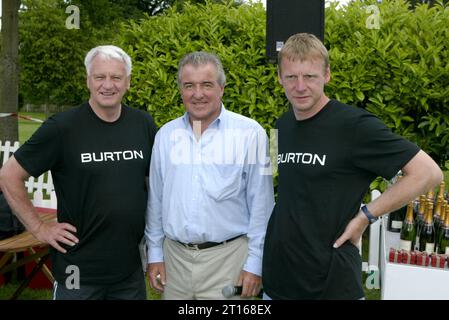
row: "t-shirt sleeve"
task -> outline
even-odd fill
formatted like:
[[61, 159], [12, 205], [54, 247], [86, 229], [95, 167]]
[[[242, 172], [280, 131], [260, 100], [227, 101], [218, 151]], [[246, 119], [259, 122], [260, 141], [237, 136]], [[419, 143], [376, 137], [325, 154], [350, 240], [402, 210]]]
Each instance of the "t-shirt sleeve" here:
[[14, 153], [14, 156], [20, 165], [32, 176], [37, 177], [43, 173], [56, 167], [59, 161], [62, 148], [61, 143], [61, 133], [58, 127], [57, 122], [53, 117], [51, 117], [41, 125], [31, 138]]
[[153, 147], [155, 139], [156, 134], [158, 130], [158, 129], [152, 117], [148, 114], [145, 115], [148, 125], [148, 133], [149, 141], [150, 157], [146, 171], [146, 176], [148, 176], [151, 159], [151, 154]]
[[153, 146], [156, 134], [158, 130], [158, 128], [155, 123], [153, 118], [149, 115], [148, 116], [149, 127], [150, 135], [150, 139], [151, 147]]
[[420, 150], [417, 145], [392, 132], [384, 123], [375, 116], [369, 113], [362, 113], [355, 125], [355, 134], [357, 143], [353, 151], [352, 159], [355, 166], [373, 173], [377, 176], [381, 176], [389, 180], [412, 159]]

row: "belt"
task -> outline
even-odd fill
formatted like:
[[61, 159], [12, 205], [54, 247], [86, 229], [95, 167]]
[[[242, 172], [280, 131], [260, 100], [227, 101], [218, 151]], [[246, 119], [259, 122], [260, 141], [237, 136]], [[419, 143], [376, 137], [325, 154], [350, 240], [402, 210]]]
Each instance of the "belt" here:
[[222, 242], [206, 242], [197, 244], [189, 243], [184, 243], [176, 240], [176, 242], [177, 242], [189, 249], [198, 250], [206, 249], [230, 242], [243, 236], [243, 234], [242, 234], [224, 241]]

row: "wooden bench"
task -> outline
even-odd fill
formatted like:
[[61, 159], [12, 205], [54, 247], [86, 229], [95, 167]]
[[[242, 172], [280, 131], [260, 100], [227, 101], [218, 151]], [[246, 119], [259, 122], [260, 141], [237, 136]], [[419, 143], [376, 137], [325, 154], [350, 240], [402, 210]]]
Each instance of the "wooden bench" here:
[[[0, 252], [5, 253], [0, 259], [0, 275], [14, 270], [29, 263], [34, 262], [36, 263], [30, 274], [27, 275], [19, 287], [14, 293], [10, 299], [14, 301], [29, 284], [36, 274], [41, 270], [52, 284], [54, 280], [52, 273], [44, 263], [49, 258], [49, 245], [36, 239], [30, 232], [24, 231], [22, 233], [0, 241]], [[56, 210], [45, 208], [37, 208], [41, 215], [41, 219], [46, 222], [52, 221], [56, 220]], [[14, 259], [17, 253], [24, 253], [20, 258]]]
[[[29, 231], [25, 231], [20, 234], [14, 236], [0, 241], [0, 252], [4, 254], [0, 258], [0, 275], [31, 263], [36, 263], [32, 270], [25, 278], [10, 299], [16, 299], [27, 286], [39, 271], [42, 271], [46, 278], [52, 283], [54, 282], [53, 275], [45, 263], [49, 256], [49, 245], [38, 240]], [[37, 178], [31, 177], [24, 183], [34, 205], [37, 209], [44, 221], [56, 220], [56, 213], [57, 201], [54, 189], [51, 173], [47, 172]], [[19, 142], [10, 143], [10, 141], [0, 142], [0, 163], [2, 166], [19, 147]]]

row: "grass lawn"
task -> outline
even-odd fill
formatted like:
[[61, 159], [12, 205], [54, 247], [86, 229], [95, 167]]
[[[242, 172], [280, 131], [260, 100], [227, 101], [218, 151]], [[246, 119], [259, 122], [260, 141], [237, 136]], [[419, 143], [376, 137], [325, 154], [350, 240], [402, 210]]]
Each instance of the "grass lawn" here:
[[[26, 140], [28, 140], [41, 124], [42, 123], [32, 121], [30, 120], [19, 118], [18, 122], [19, 128], [19, 141], [21, 146]], [[20, 112], [19, 114], [25, 116], [42, 120], [45, 120], [45, 114], [43, 113], [24, 112]]]
[[[19, 297], [18, 300], [52, 300], [52, 290], [44, 289], [32, 289], [26, 288]], [[11, 283], [0, 287], [0, 300], [7, 300], [15, 291], [19, 285], [15, 280]], [[369, 290], [365, 289], [366, 300], [380, 300], [380, 290]], [[149, 287], [148, 282], [147, 283], [147, 300], [160, 300], [161, 298], [160, 294], [159, 294]], [[365, 281], [365, 273], [363, 279], [363, 284]]]
[[[52, 300], [52, 291], [47, 289], [32, 289], [26, 288], [18, 298], [20, 300]], [[14, 281], [6, 285], [0, 286], [0, 300], [8, 300], [19, 286], [20, 284]]]
[[[32, 289], [26, 288], [21, 294], [18, 299], [21, 300], [52, 300], [52, 290], [46, 289]], [[21, 284], [14, 279], [10, 283], [6, 285], [2, 285], [0, 288], [0, 300], [6, 300], [10, 298], [18, 287]], [[147, 281], [147, 300], [161, 300], [160, 294], [156, 292], [150, 288]]]

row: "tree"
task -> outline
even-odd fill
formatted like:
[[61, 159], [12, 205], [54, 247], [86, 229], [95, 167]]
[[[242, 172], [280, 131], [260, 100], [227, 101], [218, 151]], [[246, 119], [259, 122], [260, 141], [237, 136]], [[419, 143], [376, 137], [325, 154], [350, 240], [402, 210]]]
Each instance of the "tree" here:
[[114, 25], [126, 20], [133, 19], [137, 20], [143, 18], [145, 13], [150, 16], [157, 15], [174, 4], [175, 0], [94, 0], [70, 0], [68, 3], [79, 6], [82, 15], [87, 16], [94, 28], [99, 29]]
[[431, 6], [432, 6], [438, 3], [439, 2], [446, 4], [449, 2], [448, 0], [408, 0], [413, 8], [421, 4], [427, 4]]
[[[154, 13], [158, 7], [162, 10], [171, 2], [159, 0], [98, 0], [94, 1], [88, 0], [69, 1], [65, 0], [23, 0], [23, 9], [20, 13], [20, 54], [19, 58], [21, 67], [20, 76], [20, 92], [25, 102], [36, 104], [77, 105], [89, 96], [85, 84], [85, 71], [83, 63], [84, 56], [92, 47], [102, 44], [114, 44], [121, 23], [129, 19], [139, 19], [144, 17], [144, 13]], [[69, 16], [66, 12], [66, 8], [72, 4], [79, 8], [80, 20], [80, 29], [67, 29], [65, 25], [66, 20]]]
[[[18, 12], [20, 5], [20, 0], [10, 0], [6, 1], [2, 1], [2, 40], [0, 64], [1, 75], [0, 84], [0, 113], [17, 113], [18, 109]], [[9, 117], [0, 117], [0, 141], [10, 140], [11, 141], [18, 141], [18, 123], [17, 118]]]
[[[449, 71], [448, 29], [449, 11], [447, 6], [437, 5], [432, 6], [422, 5], [411, 11], [406, 1], [385, 1], [380, 4], [375, 0], [369, 0], [373, 4], [377, 4], [381, 12], [381, 28], [372, 30], [366, 27], [367, 11], [365, 2], [353, 1], [342, 9], [337, 9], [333, 4], [326, 9], [325, 45], [329, 48], [332, 73], [330, 83], [325, 87], [328, 96], [358, 107], [366, 109], [380, 118], [396, 133], [415, 142], [442, 166], [449, 160]], [[201, 5], [185, 5], [181, 14], [173, 8], [160, 17], [139, 21], [132, 21], [119, 33], [123, 47], [126, 47], [134, 62], [131, 88], [126, 98], [129, 105], [149, 110], [159, 126], [183, 114], [184, 110], [177, 86], [176, 78], [178, 61], [187, 51], [204, 50], [217, 53], [222, 60], [227, 77], [227, 82], [223, 102], [228, 109], [255, 119], [266, 128], [271, 128], [280, 114], [287, 109], [288, 103], [277, 80], [276, 66], [265, 63], [265, 36], [266, 12], [260, 4], [235, 6], [231, 1], [226, 5], [213, 4]]]
[[223, 103], [230, 110], [257, 119], [264, 127], [269, 128], [273, 126], [276, 118], [282, 113], [282, 106], [286, 105], [280, 86], [273, 88], [277, 82], [277, 74], [275, 65], [265, 63], [265, 10], [261, 4], [245, 5], [236, 6], [234, 1], [228, 0], [225, 5], [209, 1], [205, 4], [185, 4], [180, 14], [175, 6], [167, 10], [162, 16], [139, 21], [130, 21], [128, 25], [124, 25], [120, 33], [121, 46], [126, 48], [133, 61], [132, 85], [126, 98], [130, 106], [148, 110], [156, 121], [157, 125], [161, 125], [183, 114], [184, 110], [177, 86], [176, 78], [179, 59], [186, 53], [199, 50], [214, 52], [220, 57], [226, 70], [227, 82]]
[[[116, 38], [120, 35], [120, 25], [124, 22], [133, 20], [138, 21], [143, 20], [150, 15], [161, 13], [167, 8], [176, 4], [180, 9], [185, 6], [182, 0], [77, 0], [22, 0], [24, 8], [20, 14], [20, 47], [19, 58], [21, 67], [20, 78], [20, 92], [25, 102], [36, 104], [76, 105], [87, 98], [87, 91], [85, 87], [85, 72], [83, 64], [84, 55], [94, 46], [102, 44], [117, 44]], [[80, 29], [69, 29], [65, 28], [65, 22], [69, 15], [65, 11], [69, 5], [75, 5], [79, 8], [80, 20]], [[190, 2], [206, 2], [203, 0], [194, 0]], [[224, 0], [216, 0], [208, 2], [221, 2]]]
[[138, 3], [138, 7], [144, 12], [148, 13], [148, 15], [153, 16], [161, 13], [172, 5], [176, 1], [172, 0], [167, 1], [161, 0], [139, 0]]
[[20, 76], [21, 92], [25, 101], [36, 104], [76, 105], [87, 98], [87, 91], [85, 81], [85, 69], [83, 63], [85, 54], [93, 47], [95, 42], [90, 22], [85, 19], [81, 20], [80, 29], [66, 29], [66, 20], [68, 16], [65, 12], [66, 4], [58, 0], [24, 0], [27, 9], [20, 13], [20, 61], [21, 69]]
[[[175, 5], [182, 9], [185, 3], [197, 4], [205, 4], [207, 0], [98, 0], [94, 1], [90, 0], [70, 0], [68, 3], [79, 6], [81, 11], [86, 13], [93, 26], [97, 29], [131, 19], [140, 20], [146, 14], [149, 16], [154, 16], [162, 13], [167, 9]], [[229, 1], [225, 0], [209, 0], [209, 2], [216, 3], [225, 3]], [[235, 4], [241, 4], [244, 0], [236, 0]]]

